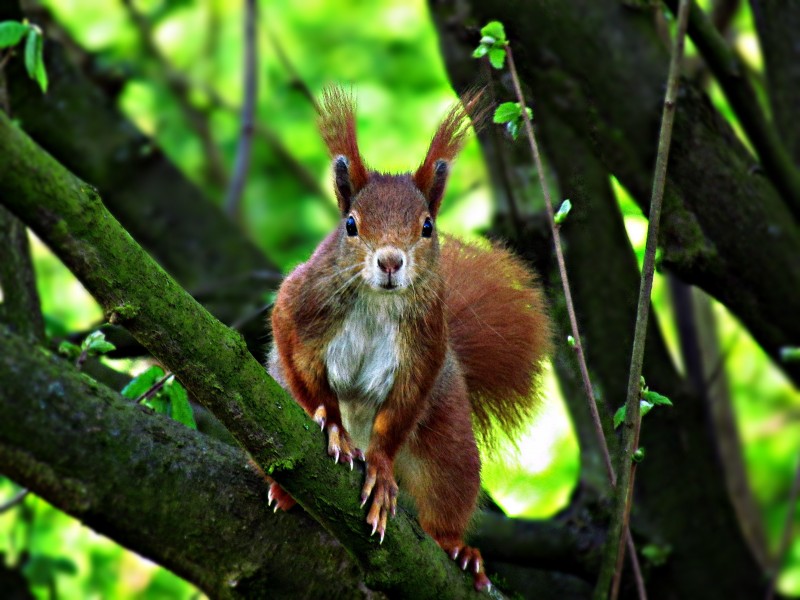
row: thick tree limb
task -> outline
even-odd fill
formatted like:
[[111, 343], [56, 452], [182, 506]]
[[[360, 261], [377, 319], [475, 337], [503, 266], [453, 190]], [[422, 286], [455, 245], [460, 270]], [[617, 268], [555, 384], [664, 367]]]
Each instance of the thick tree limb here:
[[273, 514], [267, 505], [267, 485], [242, 450], [217, 441], [131, 402], [76, 371], [72, 366], [0, 326], [0, 471], [99, 532], [187, 578], [214, 598], [246, 598], [270, 593], [272, 597], [307, 596], [355, 597], [363, 575], [341, 545], [301, 511]]
[[[767, 174], [781, 193], [796, 220], [800, 222], [800, 173], [793, 164], [791, 156], [776, 128], [768, 120], [758, 101], [756, 92], [748, 78], [743, 61], [728, 45], [711, 20], [697, 4], [693, 2], [689, 19], [688, 33], [719, 83], [757, 153]], [[677, 15], [678, 0], [666, 0], [670, 9]], [[783, 43], [788, 45], [796, 33], [785, 31], [786, 37]], [[796, 129], [793, 120], [786, 130], [790, 132]], [[779, 102], [784, 99], [778, 87]]]
[[[793, 216], [772, 185], [754, 169], [754, 160], [704, 96], [687, 84], [680, 99], [676, 117], [661, 234], [664, 264], [686, 281], [700, 286], [731, 309], [772, 357], [778, 358], [780, 348], [800, 338], [800, 267], [800, 231]], [[593, 152], [632, 193], [646, 212], [660, 105], [668, 57], [653, 28], [649, 13], [635, 10], [613, 0], [571, 0], [567, 2], [533, 2], [521, 7], [516, 2], [466, 3], [476, 23], [498, 18], [506, 24], [507, 34], [515, 47], [521, 78], [534, 89], [534, 115], [538, 99], [550, 101], [564, 121], [592, 143]], [[442, 19], [463, 31], [463, 12], [449, 22], [446, 14], [452, 2], [435, 2]], [[780, 365], [795, 382], [800, 382], [800, 365], [785, 363]], [[471, 44], [480, 39], [476, 31]]]
[[111, 322], [122, 324], [181, 381], [190, 393], [217, 416], [264, 470], [274, 476], [309, 512], [342, 542], [364, 567], [369, 585], [399, 595], [419, 597], [463, 597], [474, 593], [468, 580], [410, 517], [401, 514], [391, 522], [387, 538], [382, 546], [368, 536], [357, 494], [362, 476], [332, 465], [325, 452], [323, 436], [299, 407], [250, 355], [240, 336], [218, 322], [156, 265], [104, 208], [96, 191], [69, 173], [0, 114], [0, 199], [47, 243], [102, 305]]

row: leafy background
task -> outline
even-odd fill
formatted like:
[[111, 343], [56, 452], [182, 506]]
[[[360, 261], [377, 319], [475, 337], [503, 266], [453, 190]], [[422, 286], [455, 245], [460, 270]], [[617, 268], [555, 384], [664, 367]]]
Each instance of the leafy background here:
[[[351, 85], [359, 101], [358, 125], [361, 149], [372, 167], [384, 171], [411, 170], [422, 157], [437, 122], [455, 95], [449, 85], [428, 11], [422, 0], [269, 2], [260, 2], [258, 123], [276, 135], [324, 193], [319, 195], [293, 177], [261, 134], [256, 136], [243, 206], [245, 232], [285, 271], [305, 259], [335, 222], [327, 156], [315, 128], [314, 110], [294, 80], [299, 77], [316, 96], [327, 83]], [[202, 595], [189, 583], [84, 527], [39, 499], [30, 496], [22, 505], [0, 515], [0, 551], [8, 564], [15, 564], [25, 552], [31, 556], [26, 573], [40, 598], [193, 598]], [[78, 44], [98, 55], [98, 68], [125, 80], [118, 99], [120, 108], [159, 144], [182, 170], [217, 202], [224, 197], [224, 183], [209, 163], [205, 145], [169, 88], [164, 66], [143, 51], [141, 36], [123, 3], [94, 0], [48, 0], [43, 3]], [[774, 553], [786, 518], [789, 490], [800, 452], [800, 396], [723, 306], [713, 304], [725, 360], [719, 376], [727, 378], [744, 447], [746, 467]], [[230, 174], [238, 137], [238, 114], [242, 85], [242, 4], [217, 0], [141, 0], [133, 5], [154, 24], [153, 36], [165, 62], [190, 82], [190, 101], [212, 125], [206, 144], [219, 148], [222, 174]], [[547, 375], [546, 401], [518, 445], [484, 458], [484, 485], [509, 514], [545, 518], [566, 505], [578, 477], [578, 446], [553, 376]], [[84, 289], [42, 244], [34, 240], [34, 255], [39, 288], [50, 335], [87, 328], [102, 321], [101, 311]], [[473, 140], [455, 165], [440, 219], [442, 229], [469, 237], [488, 227], [494, 209], [480, 152]], [[733, 26], [734, 41], [754, 71], [761, 73], [762, 63], [749, 12], [744, 8]], [[645, 218], [623, 189], [613, 181], [632, 242], [641, 262], [646, 228]], [[676, 361], [680, 363], [673, 320], [663, 278], [657, 275], [653, 298], [655, 311]], [[779, 583], [782, 592], [800, 596], [800, 540], [796, 536]], [[708, 93], [723, 115], [737, 123], [722, 94], [712, 83]], [[148, 367], [142, 361], [109, 361], [135, 375]], [[18, 488], [0, 477], [0, 502], [12, 496]], [[540, 198], [532, 197], [525, 209], [532, 212], [540, 207]], [[294, 73], [280, 60], [278, 47], [289, 57]]]

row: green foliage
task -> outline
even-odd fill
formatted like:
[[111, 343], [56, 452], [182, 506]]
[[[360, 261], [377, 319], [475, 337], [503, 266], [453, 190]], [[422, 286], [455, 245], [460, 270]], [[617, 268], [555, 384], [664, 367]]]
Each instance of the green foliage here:
[[41, 29], [35, 25], [13, 21], [2, 21], [0, 25], [0, 49], [10, 48], [19, 44], [25, 36], [26, 38], [24, 53], [24, 58], [26, 69], [30, 78], [35, 80], [41, 88], [43, 93], [47, 92], [48, 79], [44, 63], [43, 53], [44, 41]]
[[101, 331], [97, 330], [86, 337], [81, 345], [81, 351], [90, 356], [95, 356], [108, 353], [116, 349], [114, 345], [105, 339], [105, 334]]
[[13, 21], [4, 21], [0, 23], [0, 49], [12, 47], [18, 44], [29, 30], [30, 26], [24, 23]]
[[[517, 139], [520, 129], [523, 125], [523, 119], [521, 105], [517, 102], [506, 102], [497, 107], [493, 117], [493, 122], [499, 124], [505, 123], [508, 131], [513, 139]], [[525, 108], [529, 119], [533, 119], [533, 113], [529, 106]]]
[[[666, 397], [656, 392], [648, 390], [645, 385], [641, 394], [640, 405], [640, 418], [642, 418], [650, 412], [654, 406], [673, 406], [672, 402]], [[613, 417], [614, 429], [618, 428], [625, 420], [626, 416], [626, 406], [622, 405], [616, 412]]]
[[193, 429], [197, 428], [186, 390], [178, 381], [173, 378], [163, 381], [166, 375], [160, 367], [152, 366], [129, 382], [121, 392], [123, 396], [136, 400], [153, 409], [156, 413], [165, 415]]
[[672, 546], [668, 544], [661, 545], [653, 544], [647, 544], [641, 548], [640, 553], [651, 565], [656, 567], [664, 565], [672, 551]]
[[562, 203], [557, 212], [555, 213], [554, 218], [555, 224], [558, 225], [562, 224], [566, 219], [572, 208], [571, 200], [567, 199], [562, 202]]
[[490, 63], [495, 69], [502, 69], [504, 65], [506, 54], [505, 46], [508, 44], [505, 34], [504, 27], [499, 21], [492, 21], [482, 28], [481, 32], [482, 36], [479, 46], [473, 51], [473, 57], [477, 58], [481, 58], [488, 55]]

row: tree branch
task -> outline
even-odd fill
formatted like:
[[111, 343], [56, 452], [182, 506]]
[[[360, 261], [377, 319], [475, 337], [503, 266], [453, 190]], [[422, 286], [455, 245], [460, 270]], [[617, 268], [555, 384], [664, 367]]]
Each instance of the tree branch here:
[[[747, 76], [746, 70], [739, 56], [729, 48], [725, 40], [705, 13], [697, 4], [693, 2], [690, 13], [688, 33], [719, 83], [757, 153], [766, 172], [782, 195], [795, 217], [795, 221], [800, 221], [800, 172], [796, 168], [776, 129], [767, 119], [758, 102], [757, 96]], [[666, 0], [673, 13], [677, 13], [678, 0]], [[793, 119], [788, 131], [796, 129]], [[795, 29], [788, 41], [797, 35]]]
[[[369, 537], [357, 493], [363, 473], [353, 473], [330, 464], [323, 436], [299, 407], [249, 354], [240, 336], [212, 317], [151, 260], [104, 208], [96, 192], [36, 147], [28, 137], [0, 114], [0, 199], [45, 241], [100, 302], [111, 322], [124, 325], [166, 368], [170, 369], [193, 396], [219, 418], [264, 470], [276, 479], [309, 513], [342, 542], [365, 569], [368, 584], [382, 590], [419, 597], [468, 597], [474, 593], [471, 583], [410, 517], [401, 514], [391, 522], [387, 538], [382, 547]], [[419, 586], [420, 576], [427, 584]]]
[[242, 450], [217, 441], [133, 403], [83, 375], [68, 364], [0, 326], [0, 471], [92, 528], [183, 576], [215, 598], [246, 598], [265, 593], [314, 597], [352, 593], [362, 580], [362, 574], [341, 545], [301, 511], [274, 514], [267, 508], [267, 486]]

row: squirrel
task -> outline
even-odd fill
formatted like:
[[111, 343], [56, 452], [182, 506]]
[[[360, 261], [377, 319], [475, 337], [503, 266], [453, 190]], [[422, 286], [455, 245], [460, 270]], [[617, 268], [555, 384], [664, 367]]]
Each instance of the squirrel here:
[[[356, 139], [354, 98], [339, 88], [325, 90], [318, 124], [333, 161], [334, 186], [342, 221], [305, 262], [294, 269], [280, 286], [271, 316], [273, 339], [267, 370], [327, 433], [328, 453], [337, 462], [353, 465], [354, 459], [366, 460], [366, 475], [361, 494], [362, 507], [372, 498], [366, 521], [383, 542], [388, 516], [396, 514], [398, 481], [415, 501], [421, 526], [463, 569], [472, 571], [477, 590], [490, 588], [479, 549], [464, 544], [464, 535], [475, 508], [480, 488], [480, 461], [476, 439], [488, 439], [490, 426], [512, 433], [530, 416], [538, 400], [536, 385], [550, 345], [550, 325], [543, 293], [534, 274], [518, 258], [499, 246], [483, 247], [438, 234], [436, 223], [450, 166], [466, 140], [471, 116], [480, 113], [480, 93], [470, 93], [450, 110], [437, 129], [423, 162], [414, 173], [391, 175], [369, 170], [360, 154]], [[268, 500], [287, 511], [295, 501], [272, 480]]]

